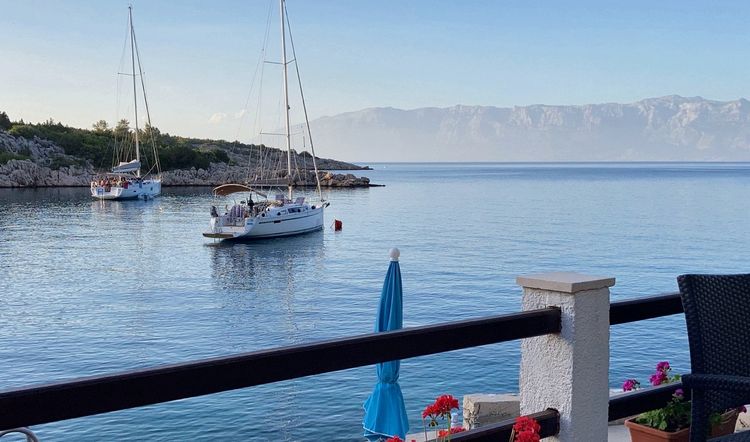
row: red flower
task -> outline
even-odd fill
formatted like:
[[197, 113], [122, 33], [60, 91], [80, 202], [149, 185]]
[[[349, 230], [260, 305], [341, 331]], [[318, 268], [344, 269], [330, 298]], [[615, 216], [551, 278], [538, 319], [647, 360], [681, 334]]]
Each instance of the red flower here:
[[451, 395], [440, 395], [435, 401], [435, 402], [427, 406], [422, 413], [422, 419], [430, 418], [429, 426], [437, 426], [437, 419], [440, 418], [451, 419], [451, 409], [459, 409], [458, 400]]
[[539, 432], [541, 428], [537, 421], [532, 418], [521, 416], [517, 418], [513, 427], [513, 431], [515, 435], [514, 442], [539, 442], [540, 440]]
[[424, 419], [428, 416], [432, 415], [433, 413], [433, 408], [432, 404], [426, 407], [422, 413], [422, 418]]
[[516, 434], [515, 438], [515, 442], [540, 442], [540, 437], [537, 433], [530, 431], [523, 431]]
[[449, 416], [452, 409], [459, 409], [458, 400], [451, 395], [440, 395], [436, 400], [433, 405], [435, 408], [436, 414], [443, 416]]
[[[450, 434], [454, 434], [466, 431], [463, 427], [454, 427], [450, 428]], [[442, 429], [444, 430], [439, 430], [438, 434], [438, 438], [444, 437], [448, 435], [449, 434], [448, 430]]]
[[541, 428], [537, 421], [531, 418], [525, 416], [521, 416], [516, 419], [516, 423], [514, 424], [513, 429], [516, 433], [520, 433], [526, 431], [530, 431], [535, 433], [539, 432]]

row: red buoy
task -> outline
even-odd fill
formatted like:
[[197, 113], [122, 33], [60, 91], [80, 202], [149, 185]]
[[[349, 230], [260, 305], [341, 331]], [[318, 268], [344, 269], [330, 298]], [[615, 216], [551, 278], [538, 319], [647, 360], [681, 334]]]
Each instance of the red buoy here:
[[334, 222], [334, 230], [337, 231], [341, 231], [343, 226], [343, 224], [341, 220], [335, 219]]

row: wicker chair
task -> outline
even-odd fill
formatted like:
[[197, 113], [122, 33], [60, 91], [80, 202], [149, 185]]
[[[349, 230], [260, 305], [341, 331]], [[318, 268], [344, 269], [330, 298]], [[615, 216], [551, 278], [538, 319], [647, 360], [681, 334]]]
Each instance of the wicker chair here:
[[[692, 389], [692, 419], [690, 437], [691, 442], [705, 441], [710, 430], [709, 416], [715, 412], [723, 412], [728, 409], [750, 403], [750, 274], [740, 275], [681, 275], [677, 279], [685, 312], [689, 342], [692, 373], [682, 377], [683, 386]], [[750, 432], [743, 432], [713, 440], [718, 441], [750, 441]]]

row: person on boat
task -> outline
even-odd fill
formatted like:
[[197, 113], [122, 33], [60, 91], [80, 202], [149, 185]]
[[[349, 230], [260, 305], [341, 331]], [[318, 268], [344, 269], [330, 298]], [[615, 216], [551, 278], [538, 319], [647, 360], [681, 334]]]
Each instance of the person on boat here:
[[234, 204], [230, 211], [230, 217], [235, 218], [242, 218], [243, 216], [242, 212], [242, 208], [240, 205]]
[[248, 198], [248, 202], [247, 203], [251, 217], [252, 216], [254, 215], [254, 203], [252, 199], [252, 198], [251, 194]]

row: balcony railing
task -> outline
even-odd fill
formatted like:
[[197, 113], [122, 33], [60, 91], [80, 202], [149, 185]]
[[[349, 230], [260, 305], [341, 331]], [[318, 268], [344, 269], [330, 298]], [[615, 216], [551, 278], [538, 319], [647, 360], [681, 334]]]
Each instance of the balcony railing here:
[[[29, 386], [0, 392], [0, 430], [30, 426], [199, 396], [358, 367], [398, 359], [404, 359], [508, 341], [561, 333], [564, 315], [558, 306], [521, 312], [344, 338], [130, 371], [42, 385]], [[611, 303], [608, 322], [613, 325], [680, 313], [683, 309], [677, 293]], [[662, 406], [679, 384], [620, 396], [609, 401], [609, 420], [614, 420]], [[508, 440], [513, 422], [504, 422], [456, 434], [452, 440]], [[560, 415], [557, 410], [549, 409], [530, 414], [541, 423], [543, 437], [557, 435], [560, 430]]]

